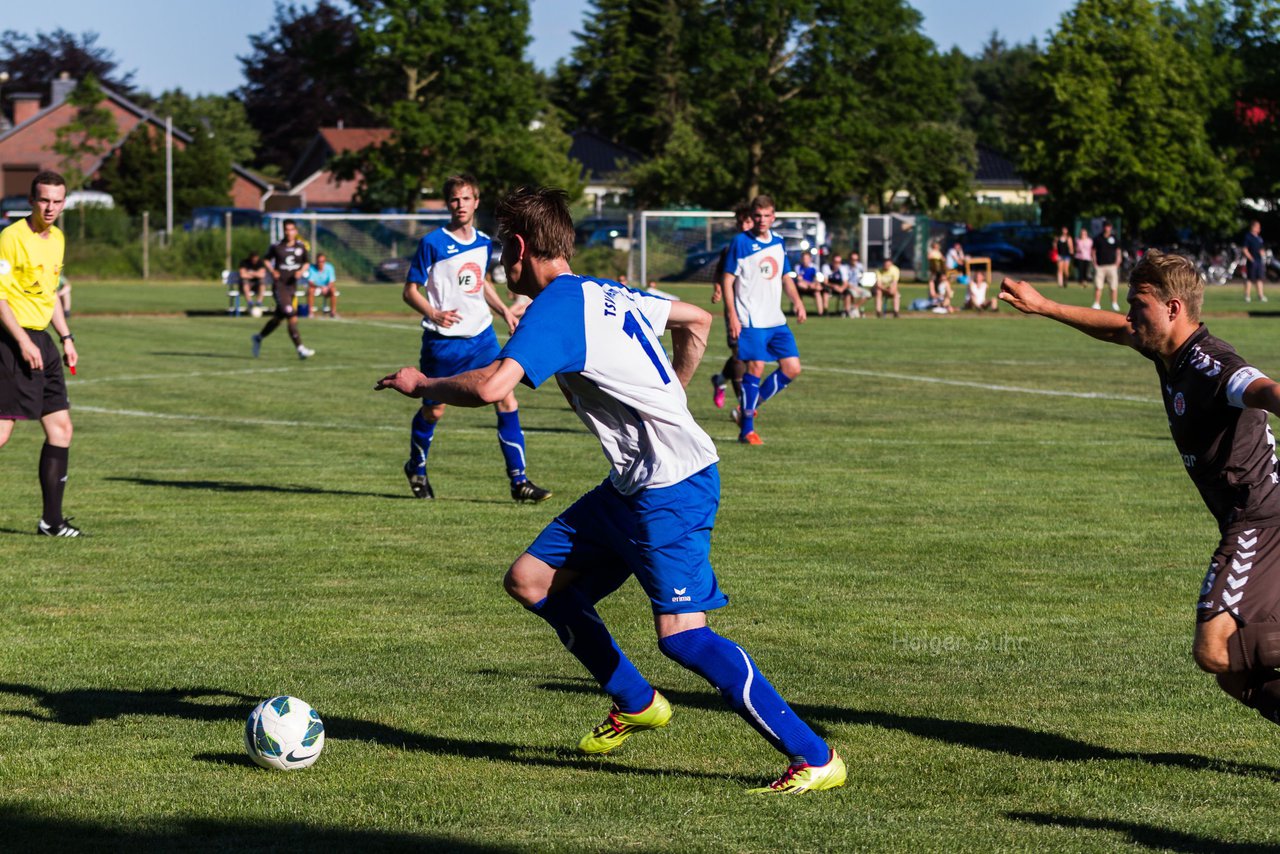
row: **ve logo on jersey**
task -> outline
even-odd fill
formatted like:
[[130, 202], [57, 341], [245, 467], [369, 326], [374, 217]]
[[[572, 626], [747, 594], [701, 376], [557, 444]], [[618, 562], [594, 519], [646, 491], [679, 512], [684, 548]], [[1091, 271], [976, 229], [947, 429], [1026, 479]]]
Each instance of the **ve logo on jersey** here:
[[769, 280], [776, 278], [779, 271], [779, 267], [777, 261], [769, 256], [760, 261], [760, 272], [764, 279]]
[[1173, 406], [1175, 414], [1181, 416], [1185, 414], [1186, 410], [1186, 404], [1184, 396], [1182, 392], [1178, 392], [1174, 397]]
[[458, 273], [457, 281], [460, 288], [467, 294], [475, 294], [481, 290], [483, 283], [483, 273], [477, 263], [469, 262], [462, 266]]

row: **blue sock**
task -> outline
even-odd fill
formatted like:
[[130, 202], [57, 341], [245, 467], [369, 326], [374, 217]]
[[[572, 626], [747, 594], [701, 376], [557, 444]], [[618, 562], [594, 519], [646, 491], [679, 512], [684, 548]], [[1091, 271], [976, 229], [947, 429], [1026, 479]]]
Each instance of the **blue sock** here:
[[426, 463], [435, 428], [437, 422], [428, 421], [419, 409], [412, 420], [409, 465], [421, 474], [425, 474]]
[[760, 402], [761, 382], [759, 378], [749, 373], [744, 375], [742, 382], [742, 396], [740, 434], [744, 436], [754, 430], [754, 416]]
[[780, 369], [776, 369], [760, 384], [760, 396], [758, 405], [761, 406], [767, 401], [787, 387], [791, 381]]
[[634, 713], [644, 710], [653, 701], [654, 689], [620, 650], [590, 601], [578, 588], [571, 586], [555, 593], [529, 608], [553, 627], [567, 650], [579, 660], [623, 712]]
[[705, 626], [659, 639], [659, 646], [663, 654], [704, 678], [716, 688], [732, 709], [751, 725], [777, 749], [790, 757], [792, 762], [807, 762], [813, 765], [823, 765], [829, 761], [830, 751], [825, 741], [797, 716], [766, 679], [743, 649]]
[[508, 476], [513, 484], [525, 481], [525, 449], [524, 436], [520, 426], [518, 410], [510, 412], [497, 411], [497, 429], [499, 442], [506, 464]]

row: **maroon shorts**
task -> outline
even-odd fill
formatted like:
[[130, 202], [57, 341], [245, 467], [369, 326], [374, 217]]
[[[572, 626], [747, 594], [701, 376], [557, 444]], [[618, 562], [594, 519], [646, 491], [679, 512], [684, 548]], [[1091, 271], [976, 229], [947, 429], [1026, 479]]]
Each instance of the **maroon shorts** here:
[[1240, 625], [1276, 620], [1280, 613], [1280, 527], [1246, 529], [1224, 536], [1213, 556], [1203, 583], [1197, 607], [1197, 620], [1204, 622], [1225, 611], [1231, 613]]
[[42, 354], [44, 368], [40, 371], [32, 371], [23, 358], [16, 341], [0, 331], [0, 420], [37, 420], [48, 414], [69, 409], [61, 354], [48, 332], [27, 329], [27, 334]]
[[290, 278], [283, 281], [278, 280], [273, 289], [273, 297], [275, 301], [275, 317], [286, 318], [295, 315], [294, 301], [296, 294], [297, 283], [295, 278]]

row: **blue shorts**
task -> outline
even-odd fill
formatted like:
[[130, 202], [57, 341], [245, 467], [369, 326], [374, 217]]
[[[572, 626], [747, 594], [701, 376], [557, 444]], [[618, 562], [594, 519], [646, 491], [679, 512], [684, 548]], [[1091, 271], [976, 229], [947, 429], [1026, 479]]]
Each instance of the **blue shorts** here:
[[719, 503], [720, 481], [715, 463], [678, 484], [623, 496], [607, 479], [557, 517], [538, 536], [526, 551], [554, 568], [568, 570], [581, 574], [577, 584], [594, 603], [618, 588], [633, 573], [649, 597], [653, 611], [660, 614], [697, 613], [726, 606], [729, 598], [720, 591], [709, 559], [711, 533]]
[[786, 324], [769, 328], [758, 328], [742, 327], [738, 341], [738, 358], [743, 361], [775, 361], [790, 357], [800, 357], [793, 334]]
[[[444, 336], [431, 331], [423, 330], [419, 367], [423, 374], [430, 378], [450, 377], [491, 364], [498, 356], [501, 349], [492, 325], [476, 335], [468, 338]], [[439, 402], [423, 399], [422, 406], [431, 406]]]

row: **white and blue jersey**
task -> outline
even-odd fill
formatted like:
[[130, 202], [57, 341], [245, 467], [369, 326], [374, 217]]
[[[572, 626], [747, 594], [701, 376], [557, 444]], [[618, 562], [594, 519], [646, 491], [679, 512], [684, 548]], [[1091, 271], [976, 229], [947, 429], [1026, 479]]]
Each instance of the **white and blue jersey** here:
[[734, 274], [734, 292], [735, 308], [741, 325], [745, 328], [770, 328], [785, 325], [786, 321], [782, 309], [782, 277], [793, 273], [785, 251], [783, 239], [771, 231], [767, 238], [758, 238], [751, 232], [740, 233], [730, 242], [725, 259], [724, 271]]
[[470, 243], [462, 243], [455, 234], [442, 227], [421, 238], [406, 280], [424, 286], [426, 298], [433, 308], [442, 311], [456, 311], [461, 319], [452, 326], [443, 329], [425, 317], [422, 321], [422, 329], [444, 337], [471, 338], [492, 326], [492, 316], [484, 295], [485, 275], [492, 256], [492, 240], [478, 229]]
[[598, 439], [611, 466], [609, 480], [622, 496], [679, 483], [719, 460], [713, 442], [689, 413], [685, 392], [660, 342], [672, 303], [613, 282], [563, 274], [550, 283], [532, 303], [498, 358], [511, 358], [523, 367], [526, 383], [535, 388], [553, 374], [568, 395], [578, 416]]

